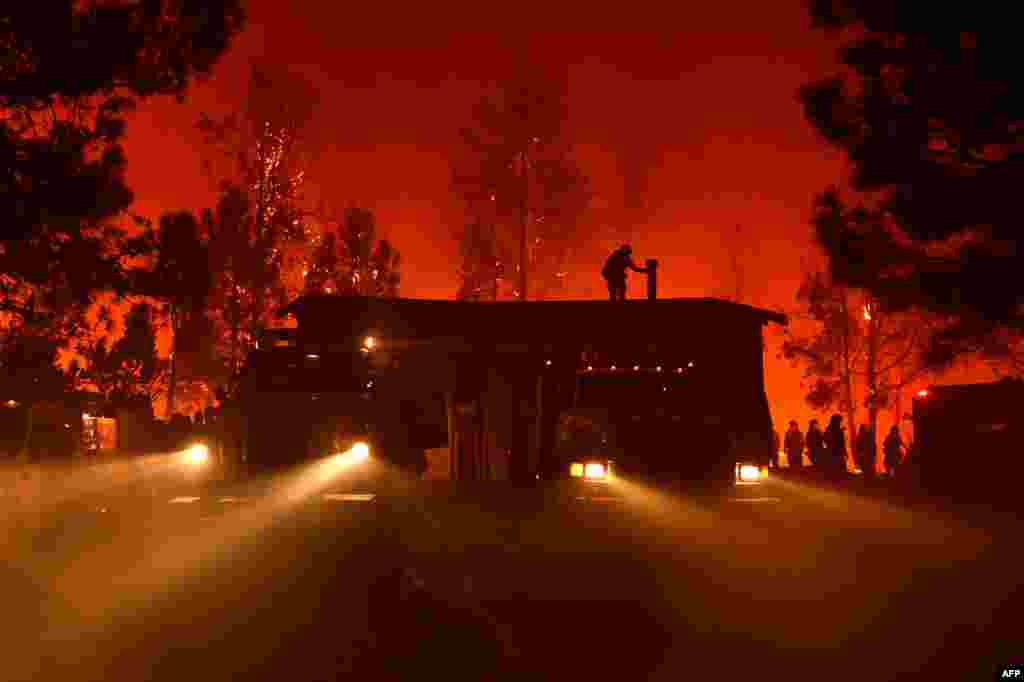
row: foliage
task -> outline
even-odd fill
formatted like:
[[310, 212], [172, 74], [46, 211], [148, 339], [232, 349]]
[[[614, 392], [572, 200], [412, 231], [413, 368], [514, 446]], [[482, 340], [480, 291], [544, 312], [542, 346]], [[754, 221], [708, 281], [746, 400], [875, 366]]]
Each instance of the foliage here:
[[214, 338], [210, 321], [207, 317], [207, 304], [213, 284], [209, 247], [204, 238], [202, 225], [190, 211], [169, 212], [161, 216], [154, 244], [155, 263], [153, 269], [137, 270], [134, 274], [135, 289], [166, 304], [159, 309], [160, 322], [171, 329], [173, 343], [169, 361], [168, 392], [168, 414], [176, 411], [176, 388], [181, 381], [208, 383], [224, 379], [224, 366], [217, 360], [214, 350]]
[[97, 392], [110, 404], [119, 404], [145, 398], [151, 400], [157, 397], [162, 391], [165, 363], [157, 354], [152, 307], [144, 302], [132, 306], [125, 319], [124, 334], [112, 344], [108, 343], [114, 325], [108, 309], [101, 311], [98, 334], [93, 340], [79, 344], [76, 350], [86, 361], [76, 378], [82, 384]]
[[807, 274], [797, 296], [802, 309], [794, 318], [794, 328], [808, 323], [812, 331], [803, 334], [787, 329], [780, 356], [802, 367], [807, 390], [806, 401], [818, 413], [834, 408], [847, 415], [851, 430], [860, 407], [866, 408], [872, 423], [877, 412], [897, 406], [902, 391], [935, 371], [927, 362], [926, 354], [931, 336], [941, 329], [941, 322], [920, 311], [897, 313], [887, 312], [869, 295], [832, 282], [822, 273]]
[[209, 309], [216, 326], [217, 345], [223, 357], [227, 358], [233, 371], [238, 369], [243, 354], [254, 347], [258, 327], [271, 316], [271, 301], [284, 298], [280, 279], [279, 262], [273, 258], [274, 245], [269, 236], [258, 232], [248, 194], [239, 187], [229, 187], [221, 197], [215, 210], [205, 212], [203, 222], [209, 251], [213, 283], [209, 299]]
[[205, 306], [212, 283], [208, 249], [202, 238], [202, 226], [193, 213], [186, 211], [164, 213], [160, 219], [154, 247], [155, 262], [152, 270], [142, 270], [135, 273], [136, 291], [163, 300], [183, 311], [201, 311]]
[[812, 322], [815, 330], [807, 335], [800, 335], [788, 328], [780, 356], [803, 366], [804, 377], [810, 384], [806, 398], [809, 405], [819, 413], [835, 406], [846, 414], [857, 408], [853, 400], [856, 379], [854, 371], [863, 353], [863, 331], [852, 314], [847, 292], [844, 288], [832, 285], [822, 273], [809, 273], [798, 291], [797, 298], [803, 308], [801, 317]]
[[298, 287], [287, 283], [300, 281], [304, 257], [320, 234], [303, 205], [303, 188], [307, 163], [304, 131], [317, 105], [317, 92], [307, 81], [285, 68], [261, 61], [253, 65], [243, 106], [236, 112], [219, 119], [203, 115], [198, 125], [207, 143], [208, 154], [203, 166], [220, 184], [221, 198], [215, 211], [207, 212], [204, 222], [214, 276], [209, 305], [216, 329], [217, 345], [233, 371], [237, 370], [244, 354], [254, 346], [257, 329], [270, 319], [273, 310], [287, 303]]
[[468, 223], [459, 239], [461, 250], [462, 264], [459, 271], [460, 286], [455, 297], [459, 300], [497, 299], [499, 295], [501, 282], [504, 272], [498, 250], [496, 229], [493, 225], [477, 220]]
[[306, 292], [323, 292], [350, 295], [384, 297], [397, 297], [400, 283], [400, 254], [387, 239], [376, 240], [377, 226], [375, 216], [371, 210], [357, 207], [349, 207], [342, 212], [336, 222], [336, 230], [327, 230], [318, 243], [306, 273]]
[[[571, 249], [583, 239], [581, 219], [590, 200], [587, 178], [573, 158], [570, 147], [561, 136], [565, 110], [562, 85], [545, 75], [524, 70], [501, 82], [495, 90], [480, 99], [473, 110], [473, 126], [461, 129], [463, 144], [458, 157], [453, 160], [452, 186], [464, 203], [470, 226], [492, 225], [496, 227], [493, 254], [469, 246], [466, 252], [481, 261], [463, 260], [462, 271], [464, 279], [472, 282], [507, 264], [519, 264], [524, 211], [528, 217], [528, 274], [536, 295], [543, 297], [562, 288], [565, 264]], [[463, 231], [458, 237], [472, 241], [478, 238], [470, 231]], [[473, 289], [465, 281], [462, 289]]]
[[119, 143], [125, 132], [126, 116], [138, 98], [161, 94], [183, 95], [189, 82], [206, 76], [244, 21], [239, 0], [173, 0], [139, 3], [68, 2], [64, 0], [42, 0], [30, 3], [6, 3], [0, 11], [0, 42], [6, 58], [0, 64], [0, 196], [0, 270], [5, 278], [3, 309], [21, 316], [24, 302], [35, 293], [37, 305], [86, 304], [97, 290], [125, 288], [121, 258], [134, 256], [140, 244], [124, 242], [124, 233], [109, 226], [108, 221], [126, 211], [133, 197], [124, 180], [126, 159]]
[[865, 193], [869, 203], [849, 209], [840, 204], [838, 190], [829, 190], [818, 203], [833, 218], [818, 235], [829, 256], [835, 282], [865, 288], [888, 310], [925, 309], [954, 322], [933, 337], [931, 360], [946, 363], [965, 353], [985, 350], [996, 327], [1022, 329], [1024, 289], [1018, 276], [1024, 254], [1017, 249], [1019, 226], [1016, 191], [1021, 176], [1024, 109], [1022, 75], [1015, 57], [1016, 44], [1005, 31], [1012, 20], [1009, 7], [987, 2], [963, 6], [955, 13], [926, 12], [908, 3], [871, 0], [817, 0], [811, 3], [811, 17], [818, 28], [842, 32], [841, 75], [804, 86], [800, 94], [807, 119], [830, 144], [844, 151], [851, 163], [853, 188]]
[[318, 102], [316, 90], [304, 79], [282, 67], [260, 62], [252, 66], [245, 101], [241, 110], [217, 120], [204, 114], [198, 124], [211, 153], [204, 161], [204, 167], [219, 180], [220, 189], [239, 188], [246, 192], [252, 210], [254, 226], [260, 240], [270, 245], [269, 258], [275, 268], [282, 269], [287, 245], [306, 240], [306, 211], [302, 207], [302, 195], [307, 163], [304, 147], [304, 131]]
[[27, 327], [22, 327], [17, 331], [7, 334], [0, 349], [0, 383], [4, 388], [3, 400], [13, 399], [21, 402], [32, 403], [54, 399], [69, 387], [69, 377], [62, 372], [56, 364], [59, 347], [59, 343], [49, 336]]

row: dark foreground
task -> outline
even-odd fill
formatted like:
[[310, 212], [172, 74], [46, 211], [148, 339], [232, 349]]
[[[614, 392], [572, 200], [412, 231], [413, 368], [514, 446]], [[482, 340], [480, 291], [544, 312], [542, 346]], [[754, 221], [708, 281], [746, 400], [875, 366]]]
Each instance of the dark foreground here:
[[324, 497], [330, 486], [298, 479], [276, 490], [253, 485], [210, 491], [189, 502], [126, 488], [26, 502], [5, 515], [0, 613], [3, 640], [0, 679], [88, 680], [367, 679], [587, 679], [988, 680], [999, 665], [1024, 660], [1024, 599], [1020, 523], [1008, 515], [958, 514], [920, 503], [910, 507], [820, 484], [781, 480], [725, 498], [683, 498], [620, 483], [612, 500], [581, 500], [544, 491], [422, 489], [371, 500]]

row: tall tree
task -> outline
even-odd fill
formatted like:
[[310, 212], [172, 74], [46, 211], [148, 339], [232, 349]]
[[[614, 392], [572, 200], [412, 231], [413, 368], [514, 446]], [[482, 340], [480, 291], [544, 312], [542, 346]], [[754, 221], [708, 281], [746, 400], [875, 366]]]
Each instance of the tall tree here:
[[[300, 250], [313, 235], [309, 232], [316, 226], [308, 220], [310, 211], [304, 206], [303, 188], [309, 157], [306, 130], [318, 103], [318, 94], [315, 88], [300, 75], [284, 67], [261, 60], [252, 66], [245, 98], [239, 110], [222, 118], [202, 115], [198, 125], [209, 147], [204, 166], [224, 192], [230, 187], [242, 189], [247, 195], [256, 237], [266, 247], [268, 264], [280, 273], [289, 267], [299, 267], [299, 263], [288, 256], [297, 246]], [[270, 305], [283, 305], [286, 290], [282, 288], [266, 301]]]
[[468, 222], [459, 238], [462, 262], [459, 272], [459, 288], [456, 294], [457, 300], [498, 300], [501, 281], [504, 273], [498, 249], [496, 228], [493, 223], [485, 223], [479, 220]]
[[781, 356], [803, 367], [804, 379], [809, 382], [806, 401], [814, 410], [821, 412], [834, 407], [846, 415], [847, 425], [852, 434], [856, 422], [858, 383], [857, 369], [863, 357], [863, 329], [858, 323], [850, 299], [850, 292], [843, 286], [834, 286], [822, 273], [809, 273], [798, 292], [797, 299], [803, 309], [801, 317], [812, 322], [811, 333], [801, 334], [792, 329], [787, 329], [781, 352]]
[[233, 374], [238, 371], [243, 355], [254, 346], [258, 327], [269, 319], [273, 309], [272, 302], [284, 298], [280, 274], [280, 260], [274, 257], [274, 243], [268, 235], [258, 231], [248, 193], [240, 187], [229, 187], [221, 197], [215, 210], [205, 212], [203, 220], [209, 250], [213, 285], [209, 296], [210, 312], [216, 322], [218, 345]]
[[[212, 284], [208, 248], [201, 238], [201, 227], [192, 212], [180, 211], [161, 215], [157, 234], [155, 268], [137, 273], [138, 289], [166, 303], [165, 316], [171, 332], [171, 344], [167, 393], [167, 413], [169, 418], [175, 411], [178, 361], [181, 332], [202, 334], [203, 328], [193, 318], [205, 317], [205, 308]], [[186, 340], [186, 345], [198, 345], [200, 338]]]
[[21, 316], [30, 297], [39, 305], [48, 296], [54, 303], [85, 302], [97, 291], [125, 286], [118, 243], [123, 234], [109, 226], [109, 221], [125, 212], [133, 199], [125, 180], [125, 156], [120, 144], [126, 128], [125, 116], [137, 99], [160, 94], [183, 96], [188, 82], [205, 77], [244, 23], [240, 0], [171, 0], [135, 3], [44, 1], [6, 4], [0, 11], [0, 40], [5, 58], [0, 61], [0, 196], [0, 271], [5, 279], [3, 310]]
[[[161, 394], [163, 389], [165, 362], [158, 356], [152, 306], [146, 303], [136, 303], [126, 315], [124, 334], [111, 344], [107, 335], [102, 335], [94, 341], [80, 345], [77, 351], [84, 357], [85, 362], [78, 379], [91, 387], [102, 396], [108, 404], [117, 405], [146, 399], [150, 402]], [[105, 325], [108, 330], [112, 328], [109, 315], [101, 317], [100, 325]]]
[[[902, 392], [911, 385], [934, 373], [927, 361], [926, 352], [931, 337], [942, 325], [932, 317], [919, 311], [896, 313], [887, 312], [870, 295], [830, 282], [823, 273], [809, 273], [796, 296], [803, 309], [795, 317], [794, 329], [787, 329], [781, 356], [801, 366], [809, 384], [806, 400], [817, 412], [836, 408], [845, 414], [851, 435], [855, 432], [859, 409], [865, 408], [867, 422], [876, 434], [879, 411], [897, 408], [897, 421]], [[795, 331], [802, 321], [810, 322], [807, 332]]]
[[[453, 162], [452, 186], [462, 199], [471, 220], [498, 226], [496, 243], [499, 265], [514, 264], [517, 275], [516, 297], [524, 300], [530, 296], [530, 287], [535, 286], [540, 297], [562, 286], [566, 261], [572, 248], [581, 240], [581, 218], [589, 202], [588, 183], [562, 133], [565, 110], [562, 84], [538, 72], [523, 70], [506, 79], [478, 102], [473, 111], [473, 126], [461, 130], [463, 142], [459, 155]], [[498, 266], [484, 263], [478, 266], [486, 270]], [[470, 280], [477, 275], [468, 273]]]
[[839, 75], [805, 86], [800, 93], [807, 119], [829, 143], [845, 152], [852, 165], [852, 187], [869, 197], [851, 210], [840, 205], [837, 190], [829, 190], [818, 203], [835, 206], [847, 219], [832, 222], [818, 237], [828, 253], [835, 281], [867, 289], [886, 309], [903, 310], [918, 306], [955, 321], [934, 338], [935, 355], [947, 357], [985, 348], [996, 327], [1024, 329], [1024, 286], [1018, 276], [1024, 251], [1017, 248], [1020, 231], [1016, 192], [1024, 162], [1024, 78], [1015, 58], [1016, 44], [1005, 31], [1013, 23], [1010, 7], [991, 2], [965, 5], [953, 13], [926, 12], [911, 3], [870, 0], [815, 0], [809, 4], [814, 27], [841, 34], [845, 41], [839, 54], [843, 70]]
[[400, 254], [387, 239], [377, 239], [377, 226], [375, 216], [371, 210], [357, 207], [349, 207], [342, 212], [336, 222], [336, 229], [327, 229], [313, 255], [306, 274], [306, 292], [323, 292], [362, 296], [397, 297], [400, 280]]

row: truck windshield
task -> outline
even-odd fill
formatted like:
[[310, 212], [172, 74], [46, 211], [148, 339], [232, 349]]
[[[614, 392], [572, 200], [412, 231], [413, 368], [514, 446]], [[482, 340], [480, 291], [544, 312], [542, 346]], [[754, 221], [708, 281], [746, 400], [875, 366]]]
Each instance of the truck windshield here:
[[356, 353], [335, 353], [323, 354], [305, 353], [292, 348], [277, 348], [265, 351], [258, 351], [250, 356], [243, 378], [243, 383], [248, 391], [269, 392], [335, 393], [344, 392], [360, 393], [369, 389], [371, 380], [365, 361]]
[[697, 384], [693, 377], [655, 374], [624, 372], [620, 374], [581, 375], [577, 406], [587, 408], [605, 408], [615, 410], [621, 408], [632, 410], [647, 408], [652, 409], [677, 405], [693, 397], [696, 392]]

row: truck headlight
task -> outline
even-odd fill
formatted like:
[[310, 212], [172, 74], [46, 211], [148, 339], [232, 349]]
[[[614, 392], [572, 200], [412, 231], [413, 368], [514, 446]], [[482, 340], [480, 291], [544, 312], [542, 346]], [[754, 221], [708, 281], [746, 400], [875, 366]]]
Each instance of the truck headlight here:
[[185, 453], [187, 461], [193, 465], [200, 466], [208, 462], [210, 454], [209, 448], [204, 444], [198, 443], [191, 446]]
[[355, 443], [351, 448], [349, 452], [351, 453], [353, 460], [360, 461], [367, 459], [370, 453], [370, 449], [368, 444], [360, 441]]
[[762, 475], [761, 469], [758, 466], [750, 464], [737, 464], [736, 479], [738, 483], [750, 484], [760, 482]]
[[594, 462], [590, 462], [585, 465], [584, 472], [584, 479], [596, 480], [603, 479], [607, 476], [607, 467], [602, 463]]
[[570, 464], [570, 476], [578, 478], [583, 477], [584, 473], [584, 465], [578, 462], [574, 462]]

